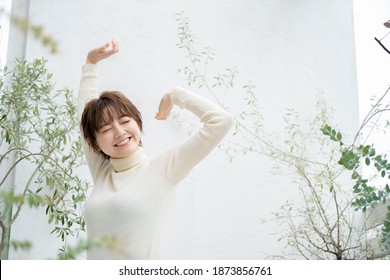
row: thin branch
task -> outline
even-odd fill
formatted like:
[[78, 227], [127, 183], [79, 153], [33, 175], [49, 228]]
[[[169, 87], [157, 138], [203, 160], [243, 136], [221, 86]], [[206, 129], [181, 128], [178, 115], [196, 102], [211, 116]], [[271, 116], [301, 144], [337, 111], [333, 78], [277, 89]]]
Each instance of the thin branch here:
[[0, 218], [0, 224], [2, 231], [1, 239], [0, 244], [0, 256], [2, 255], [4, 250], [6, 246], [6, 242], [8, 229], [7, 225], [4, 222], [2, 218]]
[[[361, 125], [358, 131], [355, 136], [353, 143], [353, 145], [354, 145], [362, 130], [372, 117], [381, 112], [382, 112], [382, 110], [373, 113], [374, 109], [379, 105], [388, 93], [390, 90], [390, 85], [385, 92], [373, 106], [366, 116]], [[384, 109], [383, 111], [387, 111], [390, 109]]]
[[[33, 178], [34, 178], [39, 169], [42, 164], [43, 166], [43, 162], [42, 161], [38, 167], [36, 167], [36, 168], [30, 177], [29, 180], [26, 185], [23, 192], [23, 196], [24, 198], [29, 188]], [[13, 224], [15, 221], [17, 217], [18, 217], [23, 205], [24, 205], [24, 201], [23, 201], [18, 204], [17, 209], [15, 213], [9, 223], [9, 226]]]
[[32, 156], [44, 156], [40, 153], [30, 153], [20, 158], [16, 161], [13, 164], [8, 170], [8, 171], [0, 183], [0, 187], [2, 186], [10, 174], [13, 170], [19, 163], [25, 159], [26, 159]]
[[[390, 54], [390, 51], [382, 44], [381, 40], [380, 40], [375, 37], [375, 39], [382, 48], [389, 54]], [[388, 32], [387, 34], [389, 34]]]

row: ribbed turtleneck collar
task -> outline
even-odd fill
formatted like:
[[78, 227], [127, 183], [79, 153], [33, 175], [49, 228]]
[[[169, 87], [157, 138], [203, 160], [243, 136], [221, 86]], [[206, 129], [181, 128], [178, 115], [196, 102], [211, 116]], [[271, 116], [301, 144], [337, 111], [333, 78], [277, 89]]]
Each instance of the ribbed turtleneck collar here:
[[143, 160], [146, 156], [142, 147], [139, 147], [133, 154], [127, 157], [116, 159], [110, 159], [110, 161], [113, 167], [116, 172], [120, 172], [131, 169], [132, 168], [142, 162]]

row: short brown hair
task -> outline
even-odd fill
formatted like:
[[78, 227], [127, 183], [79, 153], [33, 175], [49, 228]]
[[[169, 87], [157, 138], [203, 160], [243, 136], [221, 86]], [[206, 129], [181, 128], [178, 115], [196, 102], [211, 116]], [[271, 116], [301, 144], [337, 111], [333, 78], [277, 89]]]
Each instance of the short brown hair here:
[[115, 117], [120, 118], [124, 116], [127, 116], [135, 120], [141, 132], [142, 132], [142, 118], [141, 114], [135, 105], [122, 93], [118, 91], [106, 91], [101, 94], [99, 98], [93, 99], [87, 102], [84, 109], [81, 120], [81, 130], [84, 137], [87, 142], [96, 152], [100, 153], [105, 157], [109, 159], [109, 156], [100, 151], [99, 151], [96, 139], [96, 134], [100, 129], [104, 125], [112, 122]]

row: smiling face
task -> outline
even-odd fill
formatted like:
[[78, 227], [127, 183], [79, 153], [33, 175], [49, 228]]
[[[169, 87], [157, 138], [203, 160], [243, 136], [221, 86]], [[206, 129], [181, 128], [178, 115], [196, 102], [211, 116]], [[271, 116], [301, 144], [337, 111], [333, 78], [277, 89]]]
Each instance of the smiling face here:
[[135, 152], [139, 148], [141, 132], [136, 121], [128, 116], [123, 116], [119, 118], [115, 117], [110, 123], [104, 124], [99, 130], [96, 135], [96, 140], [98, 148], [106, 155], [110, 156], [110, 158], [121, 158], [129, 156]]
[[107, 158], [120, 158], [129, 156], [141, 145], [142, 123], [141, 115], [137, 108], [133, 105], [127, 97], [121, 93], [116, 91], [105, 92], [97, 99], [90, 100], [85, 106], [81, 121], [81, 127], [83, 135], [87, 142], [96, 152], [100, 153]]

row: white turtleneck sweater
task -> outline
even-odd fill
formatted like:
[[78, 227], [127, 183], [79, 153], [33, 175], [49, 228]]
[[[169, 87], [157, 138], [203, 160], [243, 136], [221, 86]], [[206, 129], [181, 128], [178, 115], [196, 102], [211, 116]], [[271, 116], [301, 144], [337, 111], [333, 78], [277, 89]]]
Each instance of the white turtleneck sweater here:
[[[230, 128], [232, 123], [232, 117], [226, 112], [210, 102], [181, 88], [177, 87], [172, 91], [171, 97], [172, 103], [190, 111], [198, 117], [204, 125], [197, 133], [181, 144], [156, 156], [149, 157], [145, 155], [143, 148], [139, 147], [131, 156], [124, 158], [107, 160], [84, 143], [84, 149], [94, 186], [93, 190], [87, 201], [85, 209], [85, 217], [88, 240], [105, 240], [101, 246], [95, 246], [87, 252], [87, 259], [158, 259], [161, 236], [165, 219], [176, 185], [189, 173], [191, 169], [205, 157], [223, 138]], [[83, 65], [78, 102], [78, 117], [80, 121], [85, 103], [89, 100], [97, 97], [97, 66], [92, 64]]]

